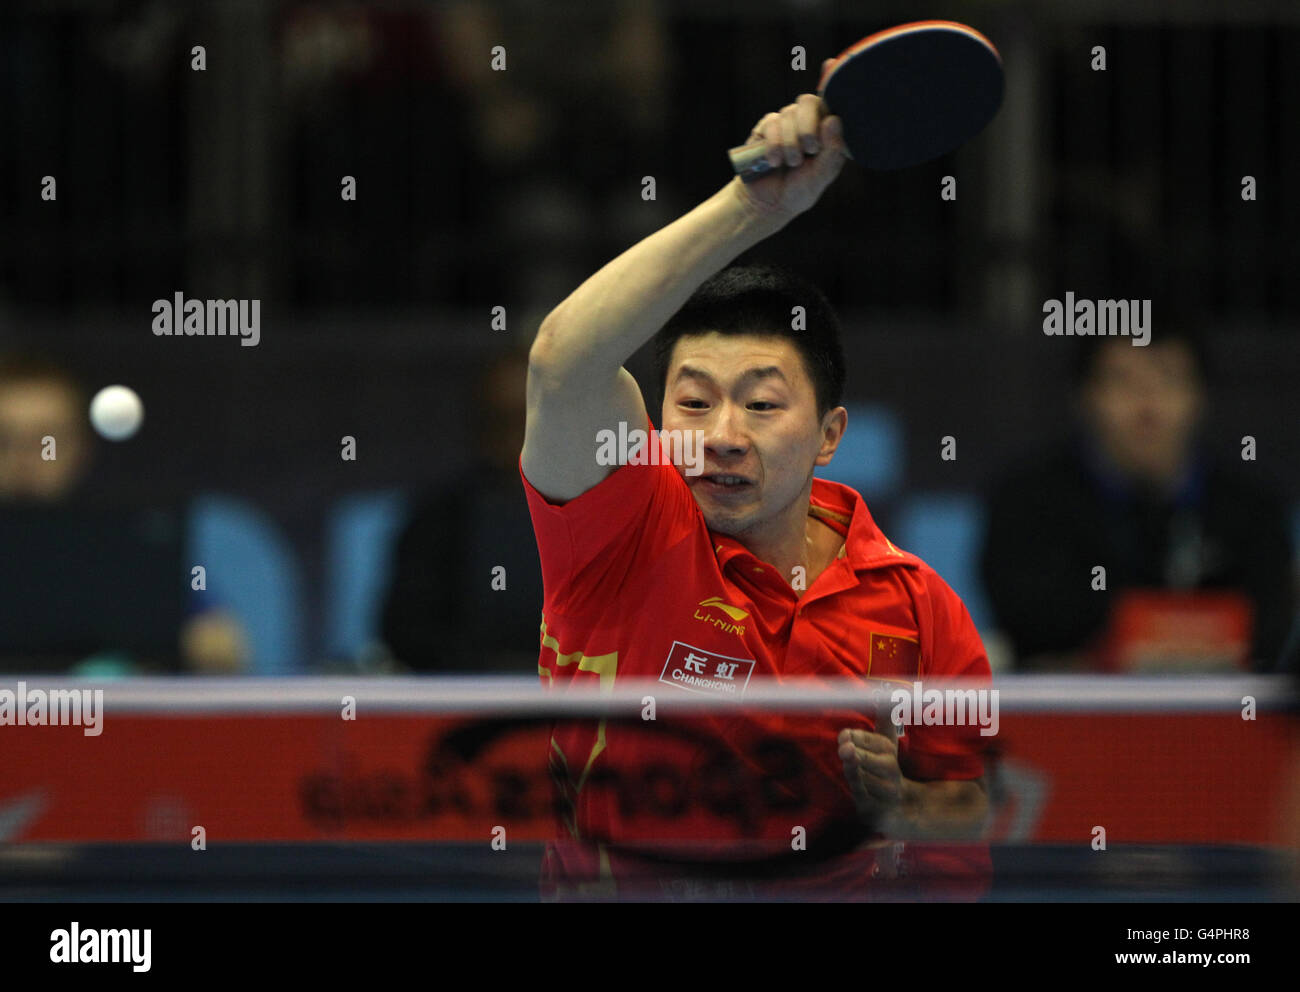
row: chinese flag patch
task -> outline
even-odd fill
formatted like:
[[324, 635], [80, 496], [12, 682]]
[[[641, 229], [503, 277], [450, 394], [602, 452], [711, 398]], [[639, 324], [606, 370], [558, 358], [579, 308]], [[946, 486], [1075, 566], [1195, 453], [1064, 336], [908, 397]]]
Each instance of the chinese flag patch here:
[[919, 661], [919, 641], [914, 638], [871, 632], [867, 675], [876, 678], [883, 678], [891, 676], [911, 676], [916, 675]]

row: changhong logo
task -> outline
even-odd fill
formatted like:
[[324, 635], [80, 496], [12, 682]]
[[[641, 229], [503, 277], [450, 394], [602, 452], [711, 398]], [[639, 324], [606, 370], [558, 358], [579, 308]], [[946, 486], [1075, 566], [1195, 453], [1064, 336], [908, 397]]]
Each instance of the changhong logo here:
[[19, 681], [16, 689], [0, 689], [0, 726], [83, 726], [85, 736], [100, 736], [103, 728], [103, 689], [29, 689], [26, 682]]

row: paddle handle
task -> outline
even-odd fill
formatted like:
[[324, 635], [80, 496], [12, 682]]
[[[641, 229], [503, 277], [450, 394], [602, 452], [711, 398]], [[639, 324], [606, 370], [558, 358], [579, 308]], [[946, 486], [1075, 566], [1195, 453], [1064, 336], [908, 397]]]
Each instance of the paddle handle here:
[[[772, 166], [766, 159], [767, 143], [761, 142], [756, 144], [740, 146], [729, 149], [728, 154], [734, 172], [747, 184], [778, 169], [784, 169], [785, 166]], [[816, 153], [804, 152], [805, 156]], [[852, 154], [845, 153], [852, 160]]]
[[751, 182], [775, 170], [766, 158], [767, 147], [766, 142], [730, 148], [728, 154], [734, 173], [747, 183]]

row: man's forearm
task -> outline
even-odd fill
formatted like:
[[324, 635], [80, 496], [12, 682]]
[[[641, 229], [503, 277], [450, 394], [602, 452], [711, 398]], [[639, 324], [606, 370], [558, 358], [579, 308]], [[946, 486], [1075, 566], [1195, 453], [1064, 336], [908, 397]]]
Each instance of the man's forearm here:
[[988, 818], [988, 800], [983, 780], [923, 782], [904, 779], [902, 803], [882, 826], [882, 833], [891, 838], [917, 840], [974, 840], [981, 835]]
[[761, 211], [747, 202], [735, 179], [700, 205], [615, 258], [583, 283], [544, 320], [534, 345], [534, 355], [542, 355], [550, 368], [578, 372], [615, 371], [669, 319], [704, 281], [727, 265], [739, 255], [781, 228], [789, 218]]

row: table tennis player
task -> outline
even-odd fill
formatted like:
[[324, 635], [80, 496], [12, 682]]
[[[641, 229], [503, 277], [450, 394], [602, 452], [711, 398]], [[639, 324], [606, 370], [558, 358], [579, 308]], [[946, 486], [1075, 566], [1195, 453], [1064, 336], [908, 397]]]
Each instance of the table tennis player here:
[[[934, 570], [882, 534], [858, 491], [814, 476], [814, 467], [829, 465], [849, 425], [841, 397], [846, 373], [836, 315], [816, 287], [775, 267], [728, 267], [740, 255], [815, 206], [846, 160], [841, 123], [815, 94], [806, 94], [757, 123], [749, 142], [765, 142], [775, 170], [747, 183], [736, 177], [702, 203], [602, 267], [544, 318], [530, 351], [525, 440], [519, 464], [540, 552], [544, 585], [539, 672], [546, 685], [609, 685], [626, 678], [658, 679], [663, 695], [695, 691], [739, 699], [752, 679], [851, 678], [863, 681], [990, 677], [987, 657], [966, 607]], [[799, 719], [783, 715], [710, 718], [680, 748], [613, 721], [567, 720], [555, 724], [551, 760], [560, 798], [560, 836], [603, 841], [746, 838], [787, 843], [797, 829], [851, 820], [878, 838], [958, 838], [978, 835], [987, 811], [981, 736], [970, 726], [910, 726], [900, 738], [890, 723], [847, 705], [844, 712]], [[600, 431], [654, 430], [639, 385], [622, 364], [653, 336], [662, 379], [664, 448], [611, 466], [598, 456]], [[730, 797], [744, 815], [734, 817], [700, 764], [727, 750], [772, 788]], [[687, 436], [702, 442], [699, 475], [685, 467]], [[678, 801], [656, 804], [650, 795], [659, 787], [678, 790]], [[779, 754], [781, 769], [763, 767], [764, 755]], [[646, 778], [652, 761], [662, 781]]]

